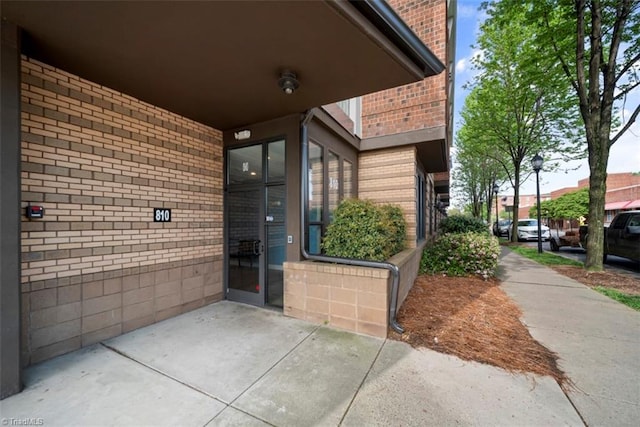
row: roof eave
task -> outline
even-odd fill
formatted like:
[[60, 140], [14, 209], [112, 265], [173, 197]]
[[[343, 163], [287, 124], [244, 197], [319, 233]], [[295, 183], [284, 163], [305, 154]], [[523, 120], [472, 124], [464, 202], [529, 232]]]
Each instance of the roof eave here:
[[398, 15], [384, 0], [350, 0], [351, 4], [395, 44], [400, 50], [412, 60], [416, 66], [420, 68], [425, 77], [436, 75], [446, 69], [445, 65], [429, 49], [420, 39]]

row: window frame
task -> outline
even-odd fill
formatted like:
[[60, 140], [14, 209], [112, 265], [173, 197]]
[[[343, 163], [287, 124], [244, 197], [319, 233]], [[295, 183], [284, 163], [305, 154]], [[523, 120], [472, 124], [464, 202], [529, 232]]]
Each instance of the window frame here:
[[[310, 246], [311, 228], [315, 227], [320, 229], [320, 241], [323, 239], [327, 228], [332, 221], [332, 213], [330, 210], [330, 189], [329, 158], [331, 154], [337, 159], [338, 169], [338, 199], [335, 207], [337, 208], [344, 199], [344, 170], [345, 162], [351, 166], [351, 197], [357, 197], [357, 187], [354, 176], [357, 176], [357, 170], [355, 167], [355, 160], [342, 153], [334, 146], [321, 142], [314, 138], [309, 138], [309, 149], [307, 155], [307, 166], [309, 169], [310, 164], [311, 143], [321, 148], [322, 169], [323, 175], [322, 180], [323, 184], [322, 199], [322, 211], [321, 220], [311, 221], [309, 196], [311, 195], [311, 187], [310, 182], [307, 182], [307, 188], [309, 192], [307, 195], [305, 214], [306, 225], [305, 229], [304, 244], [305, 250], [312, 255], [318, 255], [322, 254], [322, 249], [315, 253]], [[310, 176], [309, 170], [305, 174], [306, 179], [309, 180]]]

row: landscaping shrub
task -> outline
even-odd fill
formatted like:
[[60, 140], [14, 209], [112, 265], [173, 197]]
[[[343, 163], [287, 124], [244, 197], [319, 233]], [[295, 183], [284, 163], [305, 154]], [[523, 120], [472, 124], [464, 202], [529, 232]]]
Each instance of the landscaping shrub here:
[[378, 207], [381, 209], [383, 221], [383, 225], [388, 231], [388, 242], [390, 246], [389, 250], [392, 256], [404, 250], [406, 245], [406, 222], [401, 208], [396, 205], [386, 204]]
[[473, 232], [478, 233], [489, 233], [488, 226], [480, 219], [465, 215], [452, 215], [445, 218], [439, 223], [438, 230], [440, 234]]
[[401, 210], [398, 206], [387, 205], [379, 206], [368, 200], [349, 199], [342, 201], [334, 213], [334, 220], [328, 227], [322, 245], [325, 254], [331, 256], [376, 261], [384, 261], [405, 248], [406, 234], [406, 224]]
[[478, 275], [486, 279], [495, 275], [500, 250], [498, 239], [486, 233], [468, 232], [466, 233], [453, 233], [443, 234], [437, 237], [432, 245], [426, 247], [422, 256], [420, 268], [421, 274], [444, 274], [454, 276]]

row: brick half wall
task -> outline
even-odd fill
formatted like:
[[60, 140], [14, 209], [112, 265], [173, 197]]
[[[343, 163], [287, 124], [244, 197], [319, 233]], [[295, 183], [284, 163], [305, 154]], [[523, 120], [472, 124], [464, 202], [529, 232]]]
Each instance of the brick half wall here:
[[[310, 261], [284, 262], [284, 314], [293, 317], [321, 324], [328, 324], [342, 329], [373, 336], [386, 338], [388, 329], [392, 284], [392, 275], [387, 269], [359, 267]], [[400, 270], [400, 277], [397, 308], [401, 307], [416, 279], [425, 242], [421, 242], [417, 248], [408, 249], [392, 257], [389, 262], [398, 266]]]
[[[223, 239], [222, 140], [221, 132], [29, 58], [22, 57], [22, 209], [28, 204], [44, 206], [45, 218], [29, 220], [23, 217], [21, 242], [22, 248], [23, 364], [34, 363], [178, 314], [222, 298]], [[153, 222], [153, 208], [171, 209], [171, 222]]]

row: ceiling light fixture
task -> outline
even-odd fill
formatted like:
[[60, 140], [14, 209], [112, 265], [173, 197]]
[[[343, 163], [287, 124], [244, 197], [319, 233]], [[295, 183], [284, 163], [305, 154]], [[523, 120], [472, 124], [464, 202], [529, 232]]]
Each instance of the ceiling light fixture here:
[[288, 70], [282, 72], [278, 81], [278, 84], [285, 94], [290, 95], [299, 87], [299, 83], [297, 77], [295, 73]]

